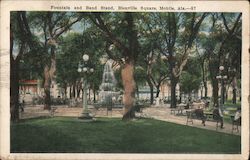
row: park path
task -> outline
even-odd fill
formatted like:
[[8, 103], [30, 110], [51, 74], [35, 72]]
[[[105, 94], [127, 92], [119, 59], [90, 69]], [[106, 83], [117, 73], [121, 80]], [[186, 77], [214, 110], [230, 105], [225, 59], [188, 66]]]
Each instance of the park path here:
[[[142, 116], [148, 117], [164, 121], [175, 123], [183, 125], [187, 125], [186, 123], [187, 121], [187, 117], [184, 115], [178, 115], [171, 114], [171, 110], [170, 107], [164, 106], [165, 107], [160, 106], [162, 107], [152, 107], [143, 109]], [[224, 127], [222, 130], [219, 126], [217, 130], [216, 129], [216, 122], [208, 121], [207, 120], [204, 127], [202, 123], [201, 124], [201, 120], [193, 119], [193, 124], [188, 122], [188, 126], [210, 130], [212, 130], [220, 132], [232, 134], [232, 124], [231, 124], [224, 122]], [[240, 132], [238, 132], [234, 131], [233, 134], [240, 135]], [[238, 129], [241, 130], [241, 128]]]
[[[154, 106], [146, 108], [143, 109], [141, 113], [137, 113], [137, 116], [142, 117], [152, 118], [160, 120], [174, 123], [182, 125], [187, 125], [186, 122], [187, 120], [186, 116], [182, 115], [178, 115], [171, 114], [170, 107], [166, 105], [156, 107]], [[206, 126], [203, 126], [200, 120], [193, 119], [193, 124], [189, 123], [188, 122], [188, 126], [190, 126], [203, 129], [212, 130], [225, 133], [232, 134], [232, 124], [230, 124], [225, 122], [224, 124], [224, 128], [222, 130], [219, 126], [217, 130], [216, 129], [216, 122], [208, 121], [206, 121]], [[20, 114], [21, 118], [21, 119], [25, 119], [30, 118], [42, 116], [51, 116], [50, 112], [46, 110], [43, 110], [43, 106], [41, 105], [37, 105], [35, 106], [26, 106], [24, 112]], [[59, 106], [55, 107], [57, 108], [53, 116], [63, 116], [76, 117], [80, 116], [81, 112], [82, 112], [82, 108], [76, 107], [72, 107], [70, 108], [65, 105], [63, 106]], [[106, 109], [102, 109], [96, 110], [91, 106], [89, 106], [91, 113], [96, 117], [122, 117], [123, 109], [119, 108], [120, 109], [113, 109], [112, 112], [108, 112], [108, 114]], [[233, 134], [240, 135], [240, 132], [238, 132], [234, 131]]]

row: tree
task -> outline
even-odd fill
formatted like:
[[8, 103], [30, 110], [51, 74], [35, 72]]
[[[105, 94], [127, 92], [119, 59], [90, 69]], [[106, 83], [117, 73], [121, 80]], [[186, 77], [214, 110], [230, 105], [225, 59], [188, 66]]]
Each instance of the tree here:
[[135, 71], [134, 76], [135, 74], [136, 89], [137, 95], [137, 99], [139, 99], [139, 87], [141, 86], [145, 86], [146, 82], [147, 84], [146, 78], [147, 78], [145, 69], [142, 67], [138, 65], [138, 66], [135, 67]]
[[[241, 79], [241, 48], [242, 44], [241, 29], [241, 18], [240, 20], [241, 15], [239, 14], [237, 18], [237, 20], [236, 17], [238, 15], [222, 14], [224, 13], [221, 14], [223, 21], [224, 25], [229, 35], [230, 34], [234, 34], [230, 37], [230, 41], [227, 44], [225, 48], [226, 55], [227, 61], [225, 61], [225, 65], [227, 69], [228, 80], [228, 84], [229, 86], [231, 85], [233, 89], [233, 103], [236, 103], [237, 91], [237, 83], [237, 79]], [[229, 26], [236, 20], [236, 21], [234, 27], [236, 28], [231, 28], [227, 26]]]
[[[240, 65], [241, 49], [240, 50], [241, 42], [238, 37], [241, 37], [241, 14], [227, 14], [227, 15], [230, 20], [226, 21], [225, 17], [223, 18], [225, 14], [221, 14], [215, 13], [210, 16], [211, 20], [211, 26], [208, 31], [206, 38], [200, 41], [200, 43], [204, 49], [204, 54], [208, 55], [208, 65], [210, 78], [212, 83], [213, 93], [213, 105], [218, 107], [218, 92], [219, 88], [218, 84], [218, 80], [216, 77], [219, 73], [219, 66], [223, 65], [225, 67], [224, 74], [228, 75], [229, 67], [230, 66], [237, 70], [235, 73], [240, 73], [240, 69], [239, 65]], [[224, 99], [224, 95], [220, 98]], [[225, 88], [222, 89], [225, 90]]]
[[[123, 116], [123, 120], [127, 120], [131, 119], [135, 117], [133, 106], [134, 106], [135, 90], [136, 87], [134, 77], [134, 67], [138, 57], [139, 53], [139, 46], [137, 34], [138, 33], [136, 27], [135, 23], [136, 19], [136, 13], [90, 13], [89, 17], [94, 25], [98, 27], [106, 38], [106, 50], [109, 57], [110, 58], [120, 63], [122, 68], [121, 75], [123, 83], [124, 91], [124, 97], [123, 101], [125, 107]], [[113, 47], [119, 52], [117, 53], [111, 52]]]
[[154, 19], [153, 14], [147, 13], [142, 13], [141, 15], [141, 19], [139, 22], [139, 28], [138, 32], [139, 36], [139, 42], [142, 49], [141, 48], [141, 53], [138, 58], [142, 60], [137, 63], [143, 68], [145, 68], [146, 72], [146, 77], [147, 83], [150, 89], [150, 103], [153, 104], [154, 98], [154, 89], [155, 87], [157, 91], [156, 93], [156, 97], [158, 97], [160, 92], [160, 87], [162, 83], [168, 76], [168, 72], [167, 65], [164, 64], [164, 60], [165, 60], [162, 56], [157, 47], [157, 41], [159, 41], [160, 34], [161, 34], [160, 30], [155, 23]]
[[93, 90], [94, 96], [94, 102], [95, 98], [96, 92], [99, 88], [101, 82], [103, 65], [101, 64], [99, 59], [102, 55], [104, 51], [103, 40], [96, 35], [96, 30], [94, 34], [91, 27], [89, 28], [85, 28], [83, 34], [75, 33], [70, 33], [65, 37], [61, 38], [58, 44], [61, 46], [59, 50], [60, 50], [57, 58], [57, 75], [56, 73], [57, 82], [65, 89], [64, 93], [69, 85], [72, 88], [71, 91], [72, 92], [71, 97], [79, 97], [82, 89], [81, 75], [77, 71], [78, 65], [82, 58], [83, 53], [90, 55], [90, 61], [89, 65], [95, 69], [94, 73], [86, 77], [91, 89]]
[[[201, 43], [203, 42], [198, 42], [198, 41], [202, 41], [202, 40], [204, 41], [206, 39], [206, 35], [205, 37], [204, 33], [200, 33], [202, 34], [199, 34], [196, 42], [196, 51], [198, 59], [199, 59], [197, 63], [199, 63], [201, 68], [202, 84], [204, 87], [204, 97], [207, 98], [208, 96], [208, 78], [209, 74], [208, 69], [208, 61], [209, 55], [207, 54], [208, 53], [203, 51], [205, 50], [200, 47], [200, 43]], [[203, 89], [201, 95], [202, 97], [203, 95]]]
[[168, 76], [169, 76], [168, 65], [165, 58], [160, 55], [162, 54], [158, 54], [154, 64], [153, 65], [153, 75], [151, 77], [153, 83], [156, 88], [156, 97], [159, 97], [160, 89], [160, 87], [165, 80], [167, 80]]
[[185, 66], [183, 71], [180, 77], [180, 82], [181, 90], [190, 97], [192, 92], [196, 91], [200, 88], [201, 80], [201, 69], [199, 65], [199, 59], [197, 58], [190, 58], [188, 61], [186, 66]]
[[[11, 121], [15, 122], [19, 120], [19, 71], [20, 61], [24, 54], [27, 53], [28, 49], [32, 49], [34, 50], [37, 45], [34, 40], [32, 35], [27, 21], [26, 12], [12, 12], [11, 16], [10, 33], [10, 93]], [[16, 53], [14, 49], [18, 51]]]
[[80, 87], [81, 89], [81, 84], [79, 84], [80, 80], [80, 75], [77, 71], [79, 61], [83, 58], [82, 57], [81, 55], [84, 50], [83, 41], [82, 35], [78, 33], [70, 33], [65, 37], [63, 37], [58, 40], [58, 45], [60, 45], [60, 48], [58, 48], [58, 54], [56, 58], [56, 64], [57, 62], [56, 71], [57, 69], [56, 76], [56, 80], [60, 87], [64, 88], [64, 93], [65, 97], [63, 98], [67, 98], [67, 87], [70, 87], [70, 98], [74, 97], [75, 99], [76, 93], [76, 88]]
[[46, 64], [45, 62], [43, 71], [44, 77], [44, 84], [45, 100], [44, 109], [46, 109], [50, 110], [51, 108], [51, 100], [50, 93], [51, 81], [56, 77], [54, 77], [56, 69], [56, 51], [57, 41], [60, 36], [64, 33], [68, 31], [72, 25], [76, 23], [82, 19], [82, 14], [67, 12], [30, 12], [30, 17], [35, 27], [34, 32], [42, 32], [41, 41], [42, 44], [43, 42], [43, 46], [45, 53], [46, 54], [42, 57], [46, 60]]
[[183, 69], [184, 68], [191, 53], [193, 48], [193, 43], [199, 31], [201, 25], [205, 18], [209, 14], [205, 13], [154, 13], [154, 18], [157, 23], [159, 28], [162, 28], [161, 32], [161, 36], [159, 39], [158, 47], [161, 53], [166, 57], [169, 68], [170, 75], [171, 89], [171, 107], [176, 107], [176, 86], [178, 82]]

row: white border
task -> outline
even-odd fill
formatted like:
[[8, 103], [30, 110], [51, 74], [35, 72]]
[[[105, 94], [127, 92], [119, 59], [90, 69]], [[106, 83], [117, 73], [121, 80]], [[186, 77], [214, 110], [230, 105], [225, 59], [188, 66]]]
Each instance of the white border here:
[[[39, 1], [33, 1], [23, 0], [19, 1], [9, 0], [4, 1], [0, 1], [1, 6], [0, 7], [1, 17], [0, 26], [0, 47], [1, 51], [0, 58], [0, 102], [1, 106], [0, 111], [0, 154], [2, 159], [70, 159], [115, 159], [119, 160], [124, 159], [157, 159], [161, 160], [166, 159], [226, 159], [230, 160], [241, 159], [248, 159], [249, 151], [249, 104], [248, 100], [249, 90], [249, 56], [248, 52], [249, 44], [249, 3], [246, 1], [93, 1], [53, 1], [49, 0]], [[227, 154], [152, 154], [28, 154], [10, 154], [10, 120], [9, 122], [10, 114], [9, 103], [10, 99], [9, 94], [9, 45], [9, 37], [10, 11], [18, 11], [22, 10], [29, 11], [51, 11], [51, 5], [60, 6], [70, 6], [71, 10], [66, 11], [77, 11], [72, 8], [75, 6], [98, 5], [96, 6], [104, 5], [108, 6], [109, 5], [116, 6], [120, 5], [127, 6], [146, 6], [169, 6], [177, 8], [178, 6], [182, 6], [186, 7], [195, 6], [197, 10], [187, 10], [184, 12], [242, 12], [243, 25], [242, 34], [242, 111], [242, 132], [241, 136], [242, 148], [242, 153], [233, 155]], [[65, 11], [63, 10], [52, 10], [55, 11]], [[140, 10], [136, 11], [132, 10], [130, 11], [139, 12]], [[84, 12], [84, 9], [80, 10]]]

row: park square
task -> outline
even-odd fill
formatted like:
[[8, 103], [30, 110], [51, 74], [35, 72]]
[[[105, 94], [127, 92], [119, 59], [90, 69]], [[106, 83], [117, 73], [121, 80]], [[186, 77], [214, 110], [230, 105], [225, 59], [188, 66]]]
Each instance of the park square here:
[[10, 71], [11, 153], [176, 153], [241, 154], [241, 75], [242, 13], [226, 13], [144, 12], [64, 12], [12, 11], [10, 18]]

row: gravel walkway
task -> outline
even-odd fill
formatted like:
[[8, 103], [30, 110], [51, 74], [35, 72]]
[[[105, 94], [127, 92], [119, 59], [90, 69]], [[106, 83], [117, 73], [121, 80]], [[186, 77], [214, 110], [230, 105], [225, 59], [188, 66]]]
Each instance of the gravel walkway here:
[[[56, 109], [54, 113], [52, 113], [46, 110], [43, 110], [43, 105], [41, 105], [31, 106], [31, 105], [24, 108], [24, 112], [20, 112], [20, 115], [21, 119], [34, 118], [34, 117], [47, 116], [64, 116], [77, 117], [81, 115], [82, 109], [77, 107], [71, 108], [66, 106], [57, 106], [55, 107]], [[141, 113], [137, 113], [136, 115], [140, 117], [144, 117], [157, 119], [160, 120], [174, 123], [183, 125], [187, 125], [186, 123], [188, 118], [184, 115], [177, 115], [171, 114], [171, 112], [169, 106], [167, 106], [155, 107], [153, 106], [148, 108], [144, 108]], [[97, 110], [93, 108], [95, 107], [89, 106], [89, 109], [92, 115], [96, 117], [122, 117], [123, 109], [121, 108], [113, 109], [112, 112], [107, 112], [107, 110], [103, 108]], [[206, 126], [201, 125], [201, 120], [198, 120], [194, 119], [192, 125], [192, 123], [188, 123], [189, 126], [216, 131], [216, 126], [216, 122], [206, 121]], [[232, 125], [228, 123], [224, 123], [224, 128], [222, 129], [219, 127], [217, 130], [218, 132], [222, 132], [226, 133], [240, 135], [240, 132], [235, 131], [232, 133]], [[241, 130], [241, 128], [238, 129]]]
[[[171, 111], [169, 107], [151, 107], [143, 110], [143, 114], [147, 116], [148, 117], [154, 118], [160, 120], [166, 121], [183, 125], [187, 125], [187, 116], [185, 115], [177, 115], [171, 114]], [[201, 123], [201, 120], [193, 119], [193, 124], [189, 122], [188, 125], [193, 127], [205, 129], [212, 130], [216, 131], [216, 122], [208, 121], [206, 121], [205, 126]], [[217, 130], [219, 132], [220, 132], [232, 134], [232, 124], [231, 124], [224, 122], [224, 127], [222, 130], [219, 126]], [[233, 134], [240, 135], [240, 132], [238, 132], [234, 131]], [[239, 130], [241, 130], [241, 127], [239, 127]], [[184, 111], [183, 113], [185, 113]]]

